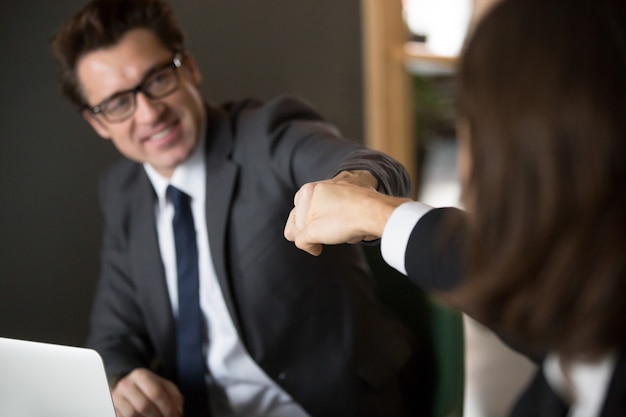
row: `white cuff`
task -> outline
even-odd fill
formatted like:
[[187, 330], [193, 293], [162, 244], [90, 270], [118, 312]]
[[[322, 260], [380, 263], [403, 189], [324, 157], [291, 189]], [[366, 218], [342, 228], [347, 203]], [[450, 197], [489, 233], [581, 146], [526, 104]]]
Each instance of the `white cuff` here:
[[385, 225], [381, 239], [381, 253], [385, 261], [391, 266], [406, 276], [405, 257], [409, 238], [413, 229], [422, 216], [423, 216], [434, 207], [418, 202], [408, 202], [402, 204], [395, 209]]

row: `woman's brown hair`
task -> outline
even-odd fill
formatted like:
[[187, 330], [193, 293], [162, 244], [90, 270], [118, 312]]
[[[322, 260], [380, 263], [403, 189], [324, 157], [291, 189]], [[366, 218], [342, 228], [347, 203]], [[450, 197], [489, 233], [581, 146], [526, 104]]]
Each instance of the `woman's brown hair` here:
[[150, 30], [155, 34], [165, 47], [174, 51], [180, 51], [184, 49], [184, 35], [174, 16], [171, 6], [164, 0], [94, 0], [85, 5], [80, 11], [62, 25], [52, 39], [52, 49], [59, 66], [59, 82], [63, 93], [77, 108], [82, 108], [85, 104], [76, 72], [76, 66], [79, 59], [86, 54], [95, 50], [115, 45], [128, 31], [138, 28], [145, 28]]
[[469, 124], [472, 167], [464, 188], [463, 199], [470, 214], [467, 251], [467, 280], [457, 299], [478, 318], [514, 340], [540, 352], [557, 351], [564, 355], [593, 357], [626, 345], [626, 108], [626, 2], [619, 0], [504, 0], [487, 15], [470, 38], [463, 53], [459, 70], [459, 116]]

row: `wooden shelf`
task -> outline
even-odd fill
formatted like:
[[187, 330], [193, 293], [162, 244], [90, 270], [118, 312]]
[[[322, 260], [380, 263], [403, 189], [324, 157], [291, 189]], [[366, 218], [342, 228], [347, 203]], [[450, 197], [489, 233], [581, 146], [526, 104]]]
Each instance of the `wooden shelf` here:
[[[406, 42], [410, 35], [407, 25], [403, 18], [402, 0], [361, 0], [361, 7], [363, 27], [364, 104], [366, 143], [371, 148], [385, 152], [398, 160], [407, 168], [413, 179], [417, 179], [416, 143], [415, 134], [414, 105], [411, 93], [411, 73], [423, 75], [447, 75], [455, 73], [458, 62], [457, 57], [435, 55], [422, 43]], [[501, 0], [474, 0], [471, 28], [492, 4]]]
[[410, 41], [407, 42], [399, 48], [399, 58], [406, 62], [407, 61], [425, 61], [448, 67], [452, 69], [456, 66], [458, 59], [456, 56], [448, 56], [436, 55], [429, 50], [425, 43]]
[[457, 56], [448, 56], [436, 55], [429, 50], [426, 44], [419, 42], [406, 42], [397, 49], [396, 58], [401, 61], [409, 72], [414, 74], [427, 76], [452, 75], [455, 71], [458, 60]]

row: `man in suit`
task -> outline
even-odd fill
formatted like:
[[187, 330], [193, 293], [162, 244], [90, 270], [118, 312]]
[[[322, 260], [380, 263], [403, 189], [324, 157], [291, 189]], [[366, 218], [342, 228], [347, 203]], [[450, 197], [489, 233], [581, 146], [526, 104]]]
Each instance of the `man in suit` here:
[[[281, 238], [283, 225], [291, 207], [294, 192], [304, 183], [328, 178], [402, 196], [409, 191], [408, 174], [395, 160], [344, 139], [311, 108], [297, 100], [283, 96], [265, 103], [249, 100], [218, 106], [206, 103], [199, 92], [201, 74], [167, 3], [160, 0], [93, 0], [61, 27], [52, 42], [60, 67], [62, 89], [101, 138], [110, 139], [125, 158], [104, 174], [99, 192], [104, 221], [101, 274], [94, 303], [88, 344], [103, 356], [118, 416], [179, 416], [206, 415], [225, 416], [408, 416], [428, 409], [428, 402], [412, 384], [421, 375], [408, 372], [415, 357], [416, 338], [377, 301], [363, 255], [351, 245], [331, 249], [320, 259], [312, 259]], [[188, 371], [180, 366], [192, 357], [192, 349], [176, 347], [183, 327], [198, 319], [202, 324], [194, 335], [199, 341], [201, 392], [195, 386], [199, 406], [190, 407], [192, 394], [180, 393]], [[179, 253], [178, 227], [171, 225], [180, 218], [178, 201], [187, 201], [185, 211], [192, 220], [192, 244]], [[176, 280], [182, 263], [196, 271], [195, 307], [179, 296], [189, 293]], [[191, 321], [178, 318], [191, 307], [202, 313]], [[190, 253], [198, 253], [196, 262], [181, 261]]]
[[320, 246], [380, 237], [384, 259], [417, 286], [434, 291], [501, 335], [504, 340], [539, 363], [538, 372], [511, 411], [511, 417], [626, 416], [626, 305], [623, 300], [626, 289], [626, 202], [623, 185], [626, 181], [626, 84], [624, 75], [626, 35], [626, 2], [611, 0], [506, 0], [498, 3], [481, 21], [466, 44], [458, 70], [458, 119], [459, 169], [466, 212], [451, 208], [436, 208], [348, 184], [308, 183], [295, 195], [295, 206], [285, 227], [285, 236], [315, 256], [330, 248]]

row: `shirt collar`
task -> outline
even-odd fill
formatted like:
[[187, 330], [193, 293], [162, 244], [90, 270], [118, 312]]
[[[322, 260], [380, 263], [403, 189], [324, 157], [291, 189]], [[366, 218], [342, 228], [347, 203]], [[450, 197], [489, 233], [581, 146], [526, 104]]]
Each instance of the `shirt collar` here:
[[[586, 415], [598, 415], [607, 391], [617, 360], [616, 352], [611, 352], [599, 360], [592, 362], [575, 361], [569, 364], [568, 370], [572, 393], [566, 387], [566, 378], [560, 362], [559, 356], [555, 353], [549, 354], [544, 362], [543, 371], [552, 388], [561, 395], [563, 399], [570, 403], [573, 401], [574, 411], [573, 416]], [[594, 412], [588, 414], [589, 410]]]

